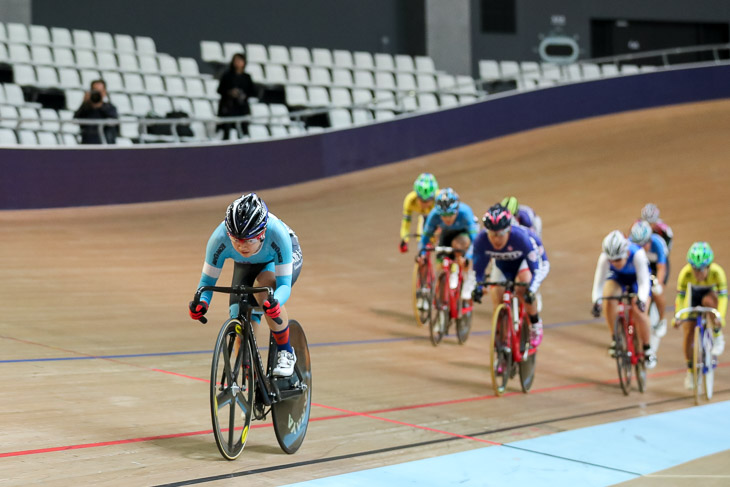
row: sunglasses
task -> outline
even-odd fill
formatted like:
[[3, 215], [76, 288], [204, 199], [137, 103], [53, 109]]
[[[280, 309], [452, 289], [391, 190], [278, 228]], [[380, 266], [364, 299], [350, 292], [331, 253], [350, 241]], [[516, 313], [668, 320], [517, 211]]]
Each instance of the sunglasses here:
[[264, 233], [262, 230], [262, 232], [255, 236], [247, 239], [242, 239], [235, 236], [228, 232], [227, 233], [230, 238], [241, 244], [251, 244], [256, 242], [257, 241], [262, 241], [264, 238]]

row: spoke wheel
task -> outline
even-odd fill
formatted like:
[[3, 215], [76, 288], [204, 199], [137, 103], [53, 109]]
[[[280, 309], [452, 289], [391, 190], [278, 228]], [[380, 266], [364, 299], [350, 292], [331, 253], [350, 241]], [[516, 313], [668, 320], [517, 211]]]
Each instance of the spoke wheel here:
[[240, 321], [233, 319], [226, 322], [221, 329], [216, 342], [211, 369], [210, 392], [210, 400], [213, 431], [218, 448], [222, 456], [228, 460], [235, 460], [242, 452], [246, 442], [252, 417], [254, 398], [254, 377], [252, 363], [252, 354], [249, 341], [243, 340], [242, 326]]
[[510, 334], [511, 326], [509, 312], [504, 304], [500, 304], [494, 312], [491, 335], [490, 360], [490, 369], [493, 388], [496, 396], [500, 396], [504, 393], [509, 377], [509, 373], [512, 366], [512, 360], [510, 346]]
[[464, 344], [467, 340], [469, 336], [471, 328], [473, 306], [473, 302], [471, 299], [467, 301], [460, 301], [460, 306], [465, 303], [467, 307], [472, 308], [471, 310], [465, 313], [460, 311], [460, 315], [456, 323], [456, 327], [457, 337], [459, 344]]
[[694, 401], [696, 405], [699, 405], [699, 401], [702, 378], [702, 373], [701, 348], [702, 346], [699, 326], [695, 326], [694, 329], [693, 358], [693, 391]]
[[435, 288], [435, 294], [433, 302], [433, 308], [429, 328], [431, 341], [434, 346], [438, 346], [446, 332], [450, 320], [449, 299], [448, 294], [449, 290], [448, 285], [448, 276], [442, 272], [437, 281]]
[[537, 349], [532, 350], [529, 343], [529, 339], [530, 335], [529, 330], [529, 321], [525, 315], [521, 328], [520, 346], [523, 356], [522, 360], [519, 364], [519, 371], [521, 387], [523, 392], [526, 393], [530, 390], [534, 381], [535, 368]]
[[703, 342], [704, 383], [704, 390], [705, 396], [708, 401], [712, 399], [714, 383], [714, 358], [711, 353], [713, 342], [712, 332], [709, 328], [705, 328], [705, 339]]
[[297, 358], [294, 374], [288, 378], [273, 378], [275, 384], [281, 394], [282, 400], [272, 405], [272, 413], [273, 425], [277, 440], [283, 451], [289, 454], [295, 453], [304, 441], [310, 416], [311, 406], [312, 378], [310, 357], [306, 337], [299, 323], [293, 320], [289, 320], [289, 330], [290, 342], [295, 352]]
[[[643, 393], [646, 389], [646, 378], [647, 378], [645, 362], [642, 357], [638, 359], [635, 366], [636, 379], [639, 392]], [[638, 334], [634, 334], [633, 338], [634, 342], [634, 350], [638, 355], [638, 349], [639, 351], [641, 346]]]
[[614, 333], [616, 345], [615, 356], [620, 385], [624, 395], [628, 395], [630, 391], [630, 386], [632, 371], [631, 357], [629, 355], [625, 328], [623, 318], [619, 317], [616, 321], [614, 327]]
[[433, 276], [430, 274], [428, 264], [420, 265], [416, 263], [413, 270], [412, 282], [413, 310], [414, 316], [419, 327], [430, 323], [433, 298]]

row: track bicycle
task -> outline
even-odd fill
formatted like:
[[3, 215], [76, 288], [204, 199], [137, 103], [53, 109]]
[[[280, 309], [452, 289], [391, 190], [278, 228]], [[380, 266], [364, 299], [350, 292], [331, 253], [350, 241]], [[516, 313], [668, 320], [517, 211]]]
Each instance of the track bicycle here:
[[[704, 396], [708, 401], [712, 399], [714, 383], [714, 370], [717, 365], [717, 359], [711, 353], [714, 339], [712, 329], [708, 325], [708, 314], [713, 314], [718, 323], [722, 321], [720, 314], [714, 307], [696, 306], [682, 309], [676, 312], [675, 317], [676, 322], [685, 321], [694, 322], [692, 363], [693, 385], [693, 393], [695, 404], [699, 406], [700, 396], [700, 389], [704, 389]], [[680, 317], [686, 313], [694, 313], [693, 317], [684, 320]]]
[[508, 381], [519, 372], [521, 388], [526, 394], [532, 386], [534, 379], [537, 348], [530, 346], [530, 328], [529, 319], [524, 304], [515, 293], [515, 287], [528, 287], [529, 283], [506, 281], [491, 282], [487, 281], [477, 284], [481, 286], [495, 286], [504, 287], [502, 301], [493, 312], [490, 352], [490, 369], [493, 388], [496, 396], [504, 395]]
[[466, 300], [461, 300], [461, 294], [463, 283], [463, 273], [461, 267], [452, 256], [461, 251], [445, 246], [436, 246], [434, 250], [436, 254], [437, 261], [440, 261], [438, 274], [435, 281], [433, 296], [433, 307], [429, 329], [432, 345], [437, 346], [448, 331], [452, 323], [455, 323], [458, 342], [463, 345], [468, 338], [471, 327], [473, 304], [472, 299]]
[[[226, 320], [221, 328], [216, 341], [212, 361], [210, 385], [210, 403], [213, 431], [220, 454], [227, 460], [233, 460], [239, 457], [244, 448], [252, 419], [264, 420], [271, 411], [274, 431], [278, 442], [283, 451], [289, 454], [295, 453], [303, 442], [310, 418], [312, 382], [311, 365], [306, 337], [300, 324], [294, 320], [289, 320], [289, 337], [297, 358], [293, 375], [289, 377], [276, 377], [272, 375], [277, 355], [277, 346], [270, 331], [267, 364], [265, 372], [252, 325], [252, 312], [261, 312], [252, 294], [266, 292], [271, 299], [274, 291], [268, 287], [254, 287], [239, 285], [230, 287], [202, 286], [195, 293], [194, 304], [199, 304], [201, 293], [209, 291], [235, 295], [240, 299], [238, 317]], [[204, 317], [199, 320], [205, 324], [208, 320]]]
[[601, 298], [605, 300], [618, 300], [618, 312], [614, 327], [613, 335], [616, 344], [614, 356], [616, 362], [620, 385], [624, 395], [628, 395], [631, 389], [632, 369], [635, 371], [638, 390], [643, 393], [646, 387], [646, 371], [643, 347], [631, 312], [632, 300], [636, 297], [636, 293], [623, 293], [619, 296], [610, 296]]
[[425, 258], [423, 263], [415, 262], [412, 281], [413, 285], [413, 309], [418, 327], [430, 323], [433, 300], [434, 282], [434, 271], [431, 259], [431, 254], [433, 251], [433, 246], [429, 244], [424, 248], [425, 252]]

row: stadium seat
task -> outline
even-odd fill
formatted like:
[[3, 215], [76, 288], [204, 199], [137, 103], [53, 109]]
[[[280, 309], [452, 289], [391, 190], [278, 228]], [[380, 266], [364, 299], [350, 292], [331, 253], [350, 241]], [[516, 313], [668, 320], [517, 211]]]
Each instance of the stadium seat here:
[[353, 102], [354, 105], [366, 105], [370, 104], [373, 100], [373, 95], [371, 90], [362, 88], [355, 88], [351, 90]]
[[[195, 78], [188, 78], [183, 80], [186, 89], [185, 93], [188, 97], [193, 98], [210, 98], [206, 92], [204, 84], [201, 79]], [[181, 93], [173, 92], [172, 95], [182, 95]]]
[[47, 45], [31, 45], [30, 49], [32, 62], [37, 65], [53, 65], [54, 63], [50, 47]]
[[263, 103], [251, 103], [250, 106], [250, 114], [257, 123], [268, 123], [270, 119], [270, 110], [268, 105]]
[[272, 137], [276, 137], [280, 138], [282, 137], [286, 137], [289, 135], [289, 131], [288, 131], [286, 126], [278, 125], [271, 125], [268, 127]]
[[408, 73], [412, 73], [416, 71], [414, 61], [410, 55], [399, 54], [395, 56], [395, 70]]
[[51, 45], [51, 41], [50, 32], [46, 26], [38, 25], [29, 25], [29, 31], [30, 41], [32, 46], [47, 46]]
[[250, 140], [260, 140], [267, 139], [271, 136], [266, 125], [260, 124], [249, 124], [248, 128], [248, 132]]
[[161, 77], [156, 75], [144, 75], [143, 79], [145, 88], [145, 93], [149, 95], [162, 95], [166, 93], [165, 86]]
[[120, 136], [121, 137], [117, 137], [115, 141], [115, 145], [124, 147], [125, 146], [133, 146], [134, 144], [132, 140], [126, 137]]
[[38, 144], [42, 146], [55, 146], [59, 145], [58, 139], [55, 133], [44, 131], [38, 131], [36, 133]]
[[332, 54], [329, 49], [319, 48], [313, 48], [312, 51], [312, 60], [313, 64], [317, 66], [332, 67], [333, 63]]
[[603, 77], [617, 76], [620, 74], [618, 65], [613, 64], [603, 64], [605, 65], [601, 65], [601, 70]]
[[287, 125], [291, 123], [288, 109], [286, 105], [280, 104], [270, 104], [269, 109], [271, 113], [271, 123], [282, 124]]
[[439, 105], [443, 108], [458, 106], [459, 102], [456, 95], [452, 94], [439, 94]]
[[222, 47], [219, 42], [215, 41], [202, 40], [200, 43], [201, 51], [201, 58], [204, 62], [209, 63], [225, 63], [227, 62], [224, 56]]
[[76, 111], [81, 105], [83, 101], [84, 95], [84, 91], [76, 88], [71, 89], [65, 89], [66, 104], [66, 108], [70, 111]]
[[110, 96], [110, 102], [116, 106], [119, 115], [132, 113], [131, 101], [128, 94], [124, 93], [116, 93]]
[[194, 116], [198, 118], [213, 118], [215, 115], [211, 106], [208, 100], [198, 99], [192, 100]]
[[396, 90], [395, 79], [392, 72], [378, 71], [375, 74], [375, 84], [378, 89]]
[[6, 128], [0, 128], [0, 146], [18, 146], [18, 141], [14, 130]]
[[395, 113], [391, 110], [387, 110], [379, 109], [381, 110], [376, 110], [374, 111], [375, 115], [375, 120], [380, 121], [386, 121], [395, 118]]
[[282, 85], [287, 83], [287, 79], [284, 67], [285, 66], [273, 64], [267, 64], [265, 67], [266, 82], [270, 84], [282, 84]]
[[35, 132], [31, 130], [18, 130], [17, 134], [20, 145], [29, 146], [38, 146], [38, 140]]
[[169, 113], [173, 111], [173, 107], [170, 98], [163, 96], [154, 96], [151, 98], [152, 106], [152, 111], [161, 117], [165, 117]]
[[476, 87], [474, 81], [474, 79], [467, 75], [456, 75], [456, 91], [461, 94], [476, 94]]
[[601, 77], [600, 69], [598, 65], [593, 63], [582, 63], [582, 75], [583, 79], [588, 80], [597, 79]]
[[93, 34], [94, 44], [97, 51], [114, 51], [115, 49], [113, 38], [111, 34], [107, 32], [94, 32]]
[[353, 124], [358, 125], [371, 123], [373, 120], [373, 115], [371, 111], [367, 109], [361, 108], [356, 108], [351, 111], [352, 118]]
[[377, 53], [374, 55], [375, 69], [380, 70], [390, 71], [394, 71], [395, 67], [393, 57], [391, 54], [383, 53]]
[[350, 87], [354, 86], [353, 78], [352, 77], [352, 73], [349, 69], [343, 68], [334, 68], [332, 71], [332, 84], [336, 86]]
[[355, 70], [354, 73], [354, 86], [360, 88], [371, 89], [375, 89], [375, 82], [372, 71], [359, 70]]
[[139, 74], [126, 72], [127, 73], [123, 73], [123, 77], [125, 89], [126, 92], [131, 94], [136, 93], [144, 93], [145, 90], [142, 77]]
[[309, 79], [306, 67], [298, 65], [290, 65], [287, 69], [287, 78], [289, 83], [298, 84], [309, 84]]
[[125, 88], [123, 83], [122, 76], [119, 72], [113, 71], [101, 71], [101, 78], [106, 82], [107, 91], [111, 93], [115, 93], [124, 92]]
[[429, 93], [422, 93], [417, 96], [419, 109], [422, 111], [430, 111], [439, 109], [438, 101], [435, 94]]
[[[164, 76], [164, 81], [166, 89], [166, 93], [170, 96], [187, 96], [187, 91], [184, 83], [182, 78], [174, 76]], [[201, 93], [201, 97], [205, 94]]]
[[313, 84], [327, 86], [331, 85], [332, 81], [329, 69], [325, 67], [321, 66], [312, 66], [310, 69], [310, 82]]
[[286, 65], [290, 64], [290, 60], [289, 51], [286, 46], [278, 45], [270, 45], [268, 48], [268, 55], [269, 63], [279, 64]]
[[65, 133], [61, 135], [61, 141], [64, 146], [74, 146], [78, 145], [78, 141], [75, 135], [73, 134]]
[[189, 57], [180, 57], [178, 61], [180, 73], [182, 76], [189, 77], [199, 77], [200, 75], [199, 68], [196, 59]]
[[84, 69], [79, 72], [81, 83], [84, 88], [88, 89], [91, 85], [92, 82], [97, 80], [101, 78], [101, 75], [99, 71], [95, 70]]
[[114, 34], [114, 39], [117, 52], [122, 53], [130, 54], [134, 54], [136, 49], [135, 48], [134, 41], [131, 35], [123, 34]]
[[192, 116], [193, 112], [192, 104], [190, 99], [186, 97], [176, 97], [172, 99], [172, 104], [175, 111], [185, 112], [190, 116]]
[[102, 70], [116, 71], [118, 68], [116, 56], [113, 53], [101, 51], [102, 52], [97, 52], [97, 61], [99, 69]]
[[52, 44], [56, 47], [64, 47], [69, 48], [73, 47], [73, 42], [72, 38], [71, 33], [67, 28], [57, 27], [52, 27], [51, 32]]
[[31, 65], [27, 64], [21, 64], [17, 63], [13, 65], [14, 82], [19, 85], [24, 86], [33, 86], [37, 84], [35, 69]]
[[118, 60], [119, 70], [125, 73], [136, 73], [140, 71], [137, 57], [135, 54], [127, 52], [118, 55]]
[[355, 51], [353, 54], [354, 65], [356, 69], [367, 70], [372, 70], [375, 68], [372, 55], [371, 53], [362, 51]]
[[16, 84], [5, 84], [5, 102], [9, 105], [14, 105], [19, 106], [25, 104], [23, 92], [20, 86]]
[[262, 65], [255, 63], [247, 63], [246, 66], [245, 71], [251, 76], [253, 81], [259, 83], [265, 83], [265, 78], [263, 70]]
[[80, 69], [87, 68], [93, 69], [98, 66], [96, 58], [93, 52], [89, 50], [80, 50], [78, 49], [75, 51], [76, 67]]
[[334, 66], [341, 68], [348, 68], [350, 69], [354, 67], [354, 63], [351, 51], [345, 50], [333, 50], [333, 62]]
[[397, 106], [395, 94], [389, 90], [381, 90], [379, 89], [374, 92], [374, 99], [375, 103], [374, 105], [376, 109], [382, 109], [393, 110], [397, 109]]
[[72, 32], [74, 46], [78, 49], [94, 50], [95, 46], [93, 38], [91, 32], [87, 30], [74, 29]]
[[179, 74], [179, 68], [177, 62], [175, 58], [169, 55], [163, 54], [157, 55], [158, 59], [159, 69], [161, 74], [166, 76], [177, 75]]
[[415, 67], [417, 72], [428, 73], [435, 73], [435, 67], [432, 58], [424, 56], [415, 56]]
[[542, 63], [541, 66], [542, 75], [542, 79], [549, 80], [555, 82], [560, 81], [563, 77], [562, 72], [560, 66], [554, 63]]
[[456, 79], [454, 75], [443, 73], [439, 73], [437, 76], [437, 86], [440, 91], [445, 91], [454, 92], [456, 84]]
[[309, 49], [305, 47], [298, 46], [296, 47], [292, 47], [289, 49], [291, 58], [291, 63], [297, 65], [308, 66], [312, 64], [311, 55]]
[[160, 69], [156, 57], [152, 55], [138, 55], [138, 61], [139, 69], [141, 73], [150, 74], [160, 74]]
[[207, 98], [212, 100], [216, 100], [220, 99], [220, 95], [217, 91], [219, 85], [219, 81], [215, 79], [203, 79], [205, 80], [197, 79], [191, 79], [189, 78], [185, 80], [195, 84], [196, 80], [204, 83], [204, 90]]
[[315, 107], [324, 107], [329, 106], [331, 102], [328, 91], [326, 88], [319, 86], [311, 86], [307, 89], [308, 99], [308, 105]]
[[495, 81], [500, 79], [499, 65], [496, 60], [480, 60], [478, 65], [479, 67], [479, 74], [480, 78], [489, 81]]
[[329, 123], [332, 128], [339, 128], [348, 127], [352, 126], [352, 119], [349, 110], [342, 108], [334, 108], [328, 112]]
[[6, 26], [8, 40], [10, 40], [14, 43], [25, 44], [30, 44], [30, 40], [27, 26], [21, 23], [9, 22]]
[[131, 101], [132, 114], [141, 117], [146, 117], [152, 108], [151, 102], [149, 96], [140, 94], [135, 94], [130, 97]]
[[37, 82], [37, 86], [44, 88], [56, 88], [60, 85], [57, 72], [55, 68], [51, 66], [39, 66], [36, 68]]
[[0, 127], [8, 128], [13, 129], [18, 126], [18, 112], [16, 107], [7, 105], [0, 105]]
[[417, 88], [415, 78], [412, 73], [406, 73], [400, 72], [396, 74], [396, 84], [399, 91], [416, 91]]
[[152, 55], [154, 56], [157, 52], [156, 47], [154, 40], [150, 37], [144, 36], [136, 36], [135, 39], [136, 50], [139, 54]]
[[226, 64], [230, 62], [232, 58], [235, 54], [241, 54], [245, 52], [244, 48], [242, 44], [237, 42], [223, 42], [223, 54]]
[[519, 64], [515, 61], [504, 60], [499, 62], [500, 66], [501, 79], [513, 79], [517, 80], [520, 76], [520, 69]]
[[9, 60], [13, 63], [31, 63], [32, 61], [29, 47], [24, 44], [9, 44], [8, 48]]
[[334, 87], [330, 89], [331, 105], [335, 107], [348, 107], [352, 105], [352, 101], [350, 91], [349, 89], [340, 87]]
[[[265, 46], [258, 44], [247, 44], [245, 48], [247, 63], [255, 63], [264, 64], [268, 63], [268, 55]], [[228, 57], [226, 62], [230, 62], [230, 57]]]
[[415, 95], [405, 95], [400, 97], [398, 101], [401, 111], [410, 112], [416, 111], [418, 108], [417, 99]]
[[285, 96], [286, 104], [290, 107], [303, 107], [308, 105], [308, 100], [306, 90], [303, 86], [299, 85], [285, 85]]
[[71, 49], [64, 47], [54, 47], [52, 48], [54, 64], [58, 67], [70, 67], [75, 68], [75, 61]]
[[41, 126], [42, 130], [55, 133], [60, 132], [60, 127], [59, 116], [57, 111], [49, 108], [43, 108], [39, 110], [39, 117], [41, 121]]

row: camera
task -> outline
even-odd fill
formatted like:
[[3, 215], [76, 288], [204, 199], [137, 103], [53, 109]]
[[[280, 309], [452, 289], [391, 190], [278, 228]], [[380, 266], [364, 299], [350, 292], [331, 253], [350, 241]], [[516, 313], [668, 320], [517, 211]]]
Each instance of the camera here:
[[100, 91], [96, 90], [91, 90], [89, 100], [90, 98], [91, 103], [95, 103], [94, 104], [98, 103], [102, 101], [102, 95]]

